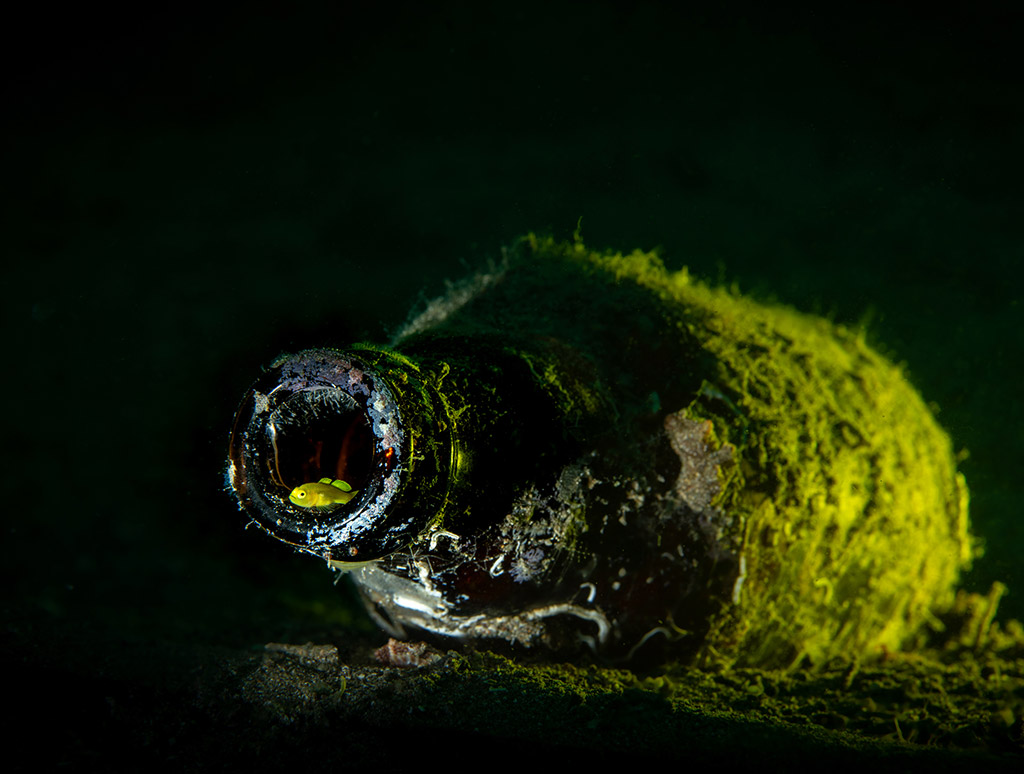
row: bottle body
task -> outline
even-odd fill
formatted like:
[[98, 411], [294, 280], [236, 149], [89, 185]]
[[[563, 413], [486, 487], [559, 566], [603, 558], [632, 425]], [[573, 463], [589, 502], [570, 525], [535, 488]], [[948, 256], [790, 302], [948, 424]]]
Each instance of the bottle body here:
[[[971, 556], [966, 530], [966, 490], [956, 471], [947, 439], [903, 377], [855, 335], [781, 308], [763, 306], [666, 272], [651, 255], [607, 256], [531, 237], [505, 266], [459, 286], [412, 321], [389, 347], [303, 353], [279, 364], [242, 404], [232, 444], [232, 480], [243, 506], [271, 533], [352, 573], [377, 620], [396, 636], [421, 632], [569, 652], [583, 645], [614, 658], [720, 657], [733, 662], [772, 665], [901, 645], [930, 614], [931, 601], [949, 599], [959, 570]], [[311, 515], [282, 504], [288, 489], [320, 474], [349, 481], [360, 494], [344, 506]], [[899, 420], [886, 433], [879, 412]], [[281, 533], [292, 518], [306, 526]]]

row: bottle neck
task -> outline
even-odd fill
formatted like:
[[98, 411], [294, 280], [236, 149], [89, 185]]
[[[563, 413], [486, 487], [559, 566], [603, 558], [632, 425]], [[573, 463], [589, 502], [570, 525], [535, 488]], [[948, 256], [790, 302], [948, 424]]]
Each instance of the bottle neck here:
[[[342, 567], [373, 561], [406, 547], [417, 537], [436, 530], [464, 532], [484, 520], [504, 515], [493, 504], [507, 502], [537, 479], [541, 471], [578, 452], [578, 442], [606, 408], [585, 367], [550, 345], [527, 351], [511, 348], [494, 336], [421, 338], [400, 353], [390, 349], [309, 350], [279, 359], [248, 392], [238, 412], [231, 443], [229, 477], [244, 510], [272, 536]], [[327, 495], [327, 504], [299, 505], [290, 496], [296, 488], [321, 483], [327, 487], [343, 485], [354, 494], [348, 499]]]

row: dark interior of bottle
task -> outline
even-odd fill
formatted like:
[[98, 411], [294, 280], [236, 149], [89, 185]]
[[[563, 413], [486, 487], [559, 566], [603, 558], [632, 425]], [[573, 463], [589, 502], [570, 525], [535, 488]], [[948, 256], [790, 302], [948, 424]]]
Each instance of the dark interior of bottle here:
[[280, 487], [283, 499], [293, 487], [327, 478], [344, 481], [355, 490], [365, 489], [374, 461], [374, 436], [363, 408], [347, 394], [337, 389], [323, 388], [298, 392], [272, 413], [266, 427], [264, 452], [270, 468], [268, 472], [271, 480]]

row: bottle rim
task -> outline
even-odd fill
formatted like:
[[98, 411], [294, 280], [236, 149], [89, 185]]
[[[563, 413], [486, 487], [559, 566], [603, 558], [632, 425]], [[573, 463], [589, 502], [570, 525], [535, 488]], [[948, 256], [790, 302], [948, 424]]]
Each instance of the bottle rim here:
[[[228, 481], [243, 511], [272, 536], [335, 564], [356, 564], [380, 558], [407, 544], [416, 531], [410, 519], [395, 518], [391, 508], [403, 485], [402, 474], [411, 455], [410, 442], [398, 403], [387, 379], [357, 354], [328, 349], [314, 349], [279, 357], [246, 393], [236, 414], [229, 447]], [[320, 494], [314, 506], [300, 505], [291, 496], [300, 486], [307, 490], [311, 484]]]

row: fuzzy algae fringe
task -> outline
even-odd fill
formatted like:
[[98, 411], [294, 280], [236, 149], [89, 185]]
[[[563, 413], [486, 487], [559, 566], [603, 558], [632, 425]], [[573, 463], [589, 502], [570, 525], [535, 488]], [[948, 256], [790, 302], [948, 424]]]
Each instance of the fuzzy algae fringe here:
[[734, 446], [737, 463], [720, 469], [721, 487], [714, 504], [728, 516], [740, 548], [740, 577], [730, 604], [713, 622], [699, 660], [706, 664], [776, 668], [825, 663], [834, 657], [871, 660], [922, 644], [928, 623], [939, 629], [937, 615], [953, 607], [958, 578], [978, 552], [968, 533], [968, 491], [948, 437], [901, 370], [866, 344], [864, 330], [853, 330], [782, 306], [755, 302], [733, 290], [709, 287], [691, 278], [685, 269], [671, 274], [654, 253], [598, 254], [583, 247], [529, 234], [521, 246], [542, 258], [578, 261], [650, 289], [665, 301], [685, 307], [684, 324], [719, 365], [716, 377], [686, 411], [690, 418], [711, 420], [715, 442]]

